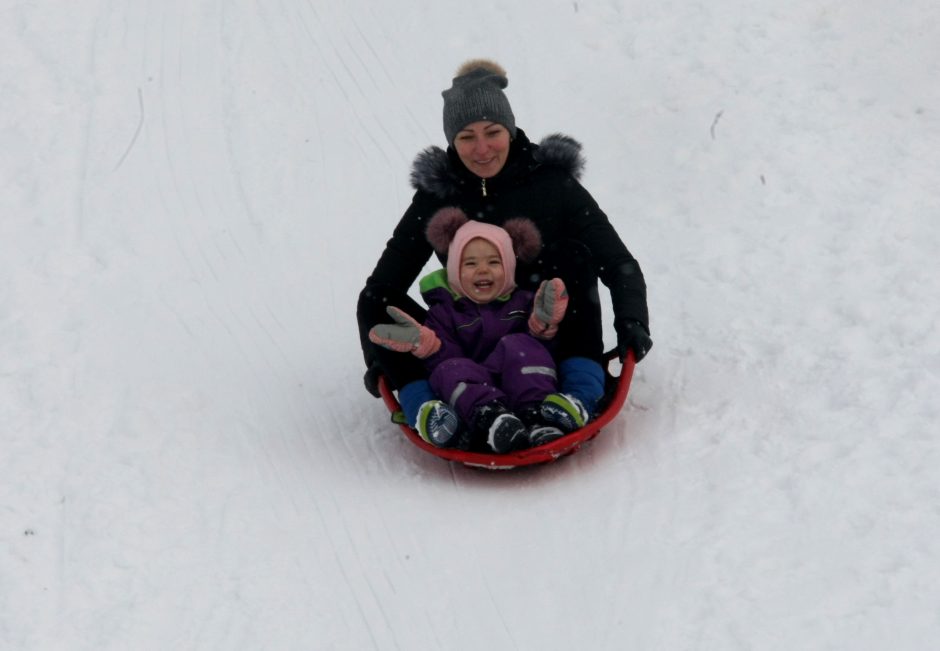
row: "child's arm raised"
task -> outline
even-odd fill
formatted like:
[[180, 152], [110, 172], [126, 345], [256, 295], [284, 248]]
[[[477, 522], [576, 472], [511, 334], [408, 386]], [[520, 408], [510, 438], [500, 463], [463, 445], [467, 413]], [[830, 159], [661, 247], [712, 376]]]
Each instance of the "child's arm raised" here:
[[568, 304], [568, 295], [563, 281], [558, 277], [541, 283], [534, 297], [533, 310], [528, 321], [530, 333], [535, 337], [546, 340], [554, 337], [557, 333], [559, 324], [563, 318]]
[[370, 341], [385, 348], [399, 352], [409, 352], [422, 359], [426, 358], [438, 351], [441, 346], [441, 341], [432, 330], [420, 324], [408, 314], [396, 307], [390, 306], [385, 309], [395, 322], [391, 324], [379, 324], [372, 327], [369, 332]]

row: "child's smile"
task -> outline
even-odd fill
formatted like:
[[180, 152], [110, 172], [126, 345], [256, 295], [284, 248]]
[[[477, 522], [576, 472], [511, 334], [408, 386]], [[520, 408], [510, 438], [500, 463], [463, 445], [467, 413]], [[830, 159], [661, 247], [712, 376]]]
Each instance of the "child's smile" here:
[[460, 268], [460, 283], [476, 303], [487, 303], [497, 298], [499, 289], [504, 286], [505, 272], [498, 250], [492, 243], [481, 238], [475, 238], [464, 247]]

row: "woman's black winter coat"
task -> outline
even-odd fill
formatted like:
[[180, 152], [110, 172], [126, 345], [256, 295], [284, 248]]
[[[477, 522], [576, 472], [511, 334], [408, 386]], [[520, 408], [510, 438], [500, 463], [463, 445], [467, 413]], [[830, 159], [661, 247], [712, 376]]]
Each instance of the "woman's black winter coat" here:
[[516, 280], [520, 287], [534, 291], [542, 280], [558, 276], [565, 280], [570, 296], [569, 309], [559, 331], [559, 359], [576, 354], [602, 360], [603, 352], [601, 318], [596, 279], [600, 279], [610, 291], [618, 340], [632, 323], [639, 322], [649, 334], [649, 319], [644, 278], [640, 267], [593, 198], [578, 181], [583, 165], [580, 143], [563, 135], [551, 135], [535, 146], [518, 128], [505, 165], [498, 175], [484, 181], [467, 170], [454, 151], [432, 147], [423, 151], [414, 162], [411, 179], [416, 191], [411, 204], [399, 222], [359, 297], [357, 316], [365, 362], [373, 370], [377, 363], [395, 388], [424, 376], [423, 366], [410, 355], [389, 352], [370, 343], [367, 331], [377, 323], [390, 321], [384, 310], [389, 305], [400, 307], [422, 320], [425, 309], [406, 295], [434, 251], [424, 235], [429, 220], [441, 207], [460, 207], [470, 219], [498, 225], [513, 217], [528, 217], [538, 226], [543, 242], [542, 255], [532, 264], [517, 263]]

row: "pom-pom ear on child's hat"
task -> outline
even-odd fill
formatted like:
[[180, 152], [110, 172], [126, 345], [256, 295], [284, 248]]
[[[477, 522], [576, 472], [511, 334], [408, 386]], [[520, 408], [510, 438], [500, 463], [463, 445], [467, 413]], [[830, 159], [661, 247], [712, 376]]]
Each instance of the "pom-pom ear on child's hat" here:
[[445, 207], [438, 210], [429, 221], [426, 231], [426, 238], [436, 253], [442, 256], [446, 255], [450, 245], [458, 229], [470, 220], [460, 208], [454, 207]]
[[534, 223], [530, 219], [522, 217], [508, 219], [501, 227], [508, 232], [513, 244], [513, 249], [517, 258], [525, 262], [531, 262], [536, 259], [542, 248], [542, 242], [540, 233]]

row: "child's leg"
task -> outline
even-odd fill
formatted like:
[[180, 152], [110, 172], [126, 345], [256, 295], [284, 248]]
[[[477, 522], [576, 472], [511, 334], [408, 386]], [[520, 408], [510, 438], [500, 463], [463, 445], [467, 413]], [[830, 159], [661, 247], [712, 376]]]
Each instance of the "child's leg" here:
[[563, 435], [562, 430], [548, 423], [541, 417], [542, 403], [547, 396], [556, 394], [557, 386], [555, 363], [550, 353], [543, 343], [525, 332], [505, 336], [486, 360], [486, 364], [490, 371], [501, 378], [501, 387], [507, 395], [508, 404], [519, 418], [527, 430], [526, 437], [529, 446], [536, 446], [551, 442]]
[[493, 377], [489, 371], [480, 364], [467, 358], [453, 358], [440, 363], [430, 375], [430, 386], [438, 396], [453, 407], [464, 424], [471, 425], [471, 416], [474, 410], [481, 405], [497, 401], [506, 401], [506, 394], [497, 387]]
[[432, 372], [430, 379], [431, 385], [456, 411], [465, 426], [469, 430], [467, 443], [471, 448], [480, 447], [502, 454], [527, 444], [526, 429], [522, 422], [504, 406], [508, 396], [496, 386], [494, 375], [480, 364], [465, 358], [446, 360]]
[[557, 375], [554, 360], [544, 344], [527, 333], [509, 334], [501, 339], [492, 353], [488, 356], [483, 365], [492, 375], [501, 378], [500, 386], [506, 395], [507, 406], [514, 410], [525, 406], [539, 403], [549, 394], [557, 391]]

